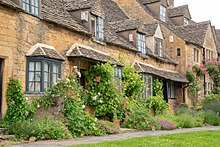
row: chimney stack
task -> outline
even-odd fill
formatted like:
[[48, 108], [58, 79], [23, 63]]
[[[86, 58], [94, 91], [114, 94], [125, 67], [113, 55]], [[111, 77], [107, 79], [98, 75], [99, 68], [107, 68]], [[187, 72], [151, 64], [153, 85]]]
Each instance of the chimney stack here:
[[174, 7], [174, 0], [167, 0], [168, 7]]

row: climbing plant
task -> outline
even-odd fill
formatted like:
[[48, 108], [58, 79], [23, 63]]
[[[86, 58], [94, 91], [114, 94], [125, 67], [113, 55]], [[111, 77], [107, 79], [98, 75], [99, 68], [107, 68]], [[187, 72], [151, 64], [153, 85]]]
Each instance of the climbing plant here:
[[[84, 73], [89, 85], [88, 89], [88, 93], [87, 97], [86, 102], [87, 105], [91, 105], [95, 108], [94, 112], [96, 117], [107, 116], [113, 119], [114, 113], [118, 107], [120, 99], [120, 96], [118, 92], [117, 87], [114, 82], [114, 66], [113, 66], [109, 63], [102, 63], [100, 64], [94, 65], [91, 70], [92, 71], [86, 72]], [[100, 81], [97, 81], [96, 79], [97, 75], [100, 79]]]
[[20, 83], [18, 78], [16, 77], [12, 77], [9, 82], [8, 87], [6, 93], [7, 100], [6, 98], [6, 100], [8, 108], [5, 116], [2, 121], [4, 123], [7, 125], [8, 124], [14, 122], [25, 120], [32, 118], [35, 112], [35, 109], [29, 105], [24, 96], [22, 91], [22, 87]]

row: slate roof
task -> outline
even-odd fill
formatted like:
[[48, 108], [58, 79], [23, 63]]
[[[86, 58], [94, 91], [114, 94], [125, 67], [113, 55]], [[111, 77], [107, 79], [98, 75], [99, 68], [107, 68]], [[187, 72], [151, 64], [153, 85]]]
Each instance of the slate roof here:
[[68, 0], [66, 5], [67, 11], [73, 11], [83, 9], [91, 8], [93, 5], [93, 1], [89, 0], [70, 0], [69, 2]]
[[148, 4], [158, 2], [161, 0], [140, 0], [142, 4]]
[[204, 21], [206, 22], [201, 22], [193, 24], [191, 24], [184, 26], [179, 26], [173, 29], [174, 32], [183, 38], [186, 42], [195, 44], [201, 46], [199, 47], [203, 47], [203, 46], [205, 39], [206, 34], [209, 24], [210, 26], [210, 21]]
[[114, 64], [118, 65], [123, 66], [123, 65], [110, 56], [111, 55], [105, 52], [103, 52], [99, 50], [94, 49], [90, 47], [78, 44], [74, 44], [67, 52], [66, 56], [69, 57], [82, 57], [84, 58], [93, 60], [101, 62], [108, 62], [108, 61]]
[[141, 21], [132, 19], [125, 19], [127, 20], [123, 20], [115, 22], [111, 22], [109, 23], [116, 32], [121, 32], [131, 30], [137, 30], [141, 32], [143, 32], [142, 27], [143, 23]]
[[153, 36], [155, 33], [158, 27], [158, 23], [153, 23], [151, 24], [144, 24], [144, 32], [145, 32], [147, 36]]
[[218, 52], [220, 53], [220, 29], [216, 29], [216, 33], [217, 43]]
[[150, 65], [139, 62], [136, 62], [134, 65], [135, 70], [138, 72], [146, 73], [161, 77], [166, 79], [178, 82], [188, 83], [188, 82], [185, 76], [184, 75], [179, 73], [180, 72], [171, 71], [163, 69], [161, 69], [154, 67]]
[[66, 59], [63, 57], [56, 51], [54, 47], [43, 44], [37, 43], [39, 44], [34, 45], [27, 53], [26, 56], [31, 57], [44, 57], [54, 59], [60, 60], [64, 61]]
[[20, 7], [16, 5], [16, 4], [9, 0], [0, 0], [0, 4], [3, 4], [11, 7], [18, 8]]
[[113, 32], [112, 26], [107, 23], [105, 25], [105, 31], [104, 29], [105, 37], [105, 42], [111, 44], [117, 45], [124, 48], [137, 52], [139, 52], [136, 48], [127, 41], [121, 37], [114, 31]]
[[[137, 0], [145, 10], [145, 11], [156, 19], [162, 24], [164, 25], [174, 33], [181, 38], [187, 42], [190, 43], [197, 45], [201, 47], [203, 47], [203, 43], [204, 43], [205, 36], [208, 26], [210, 23], [210, 21], [207, 21], [198, 23], [191, 21], [191, 24], [186, 26], [178, 26], [168, 17], [167, 21], [166, 22], [160, 21], [160, 20], [155, 14], [151, 12], [148, 6], [144, 6], [142, 0]], [[183, 7], [186, 11], [186, 6], [183, 6], [178, 8], [179, 9], [183, 9]], [[173, 13], [172, 15], [174, 15]]]
[[[41, 3], [41, 15], [42, 19], [47, 21], [52, 22], [76, 31], [91, 35], [82, 25], [79, 21], [74, 19], [68, 11], [71, 11], [84, 8], [91, 8], [92, 12], [92, 13], [96, 13], [98, 15], [104, 15], [105, 19], [106, 19], [105, 23], [104, 33], [105, 33], [105, 37], [104, 41], [107, 43], [122, 47], [133, 51], [138, 52], [138, 50], [131, 44], [126, 40], [119, 36], [112, 27], [109, 23], [119, 22], [119, 21], [124, 20], [124, 24], [127, 24], [125, 29], [132, 28], [136, 28], [140, 25], [140, 21], [135, 20], [128, 20], [128, 18], [126, 15], [113, 0], [73, 0], [66, 2], [62, 0], [42, 0]], [[155, 30], [155, 25], [150, 26], [152, 27], [147, 28], [147, 29], [143, 27], [139, 28], [140, 33], [141, 32], [146, 32], [146, 34], [152, 34]], [[9, 1], [4, 0], [0, 0], [0, 4], [1, 3], [5, 5], [9, 5], [15, 8], [15, 7], [23, 11], [22, 9], [13, 3]], [[168, 58], [169, 59], [159, 59], [159, 60], [171, 63], [175, 63], [173, 61]], [[123, 29], [123, 25], [120, 25], [117, 29], [121, 28], [122, 31]], [[155, 58], [157, 58], [152, 54], [151, 56]]]
[[[184, 16], [186, 12], [187, 13], [189, 10], [188, 5], [183, 5], [181, 6], [168, 8], [168, 16], [171, 17]], [[190, 17], [191, 19], [191, 16]]]

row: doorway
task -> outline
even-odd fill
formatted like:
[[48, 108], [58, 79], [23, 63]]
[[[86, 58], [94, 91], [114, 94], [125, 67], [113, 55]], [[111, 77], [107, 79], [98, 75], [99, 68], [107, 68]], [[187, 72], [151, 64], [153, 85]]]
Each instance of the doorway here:
[[2, 106], [3, 92], [2, 93], [3, 85], [3, 71], [4, 65], [3, 67], [4, 61], [3, 59], [0, 59], [0, 119], [2, 116]]

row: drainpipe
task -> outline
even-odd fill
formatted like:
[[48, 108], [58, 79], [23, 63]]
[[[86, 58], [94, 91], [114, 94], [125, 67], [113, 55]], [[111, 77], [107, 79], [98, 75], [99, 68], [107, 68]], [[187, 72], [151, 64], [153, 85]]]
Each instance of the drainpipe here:
[[[206, 76], [205, 73], [203, 79], [204, 77], [204, 84], [203, 82], [204, 90], [204, 97], [206, 94]], [[203, 65], [205, 65], [205, 48], [203, 48]]]
[[185, 103], [186, 102], [185, 95], [186, 88], [190, 86], [189, 85], [187, 82], [187, 85], [183, 87], [183, 103]]

